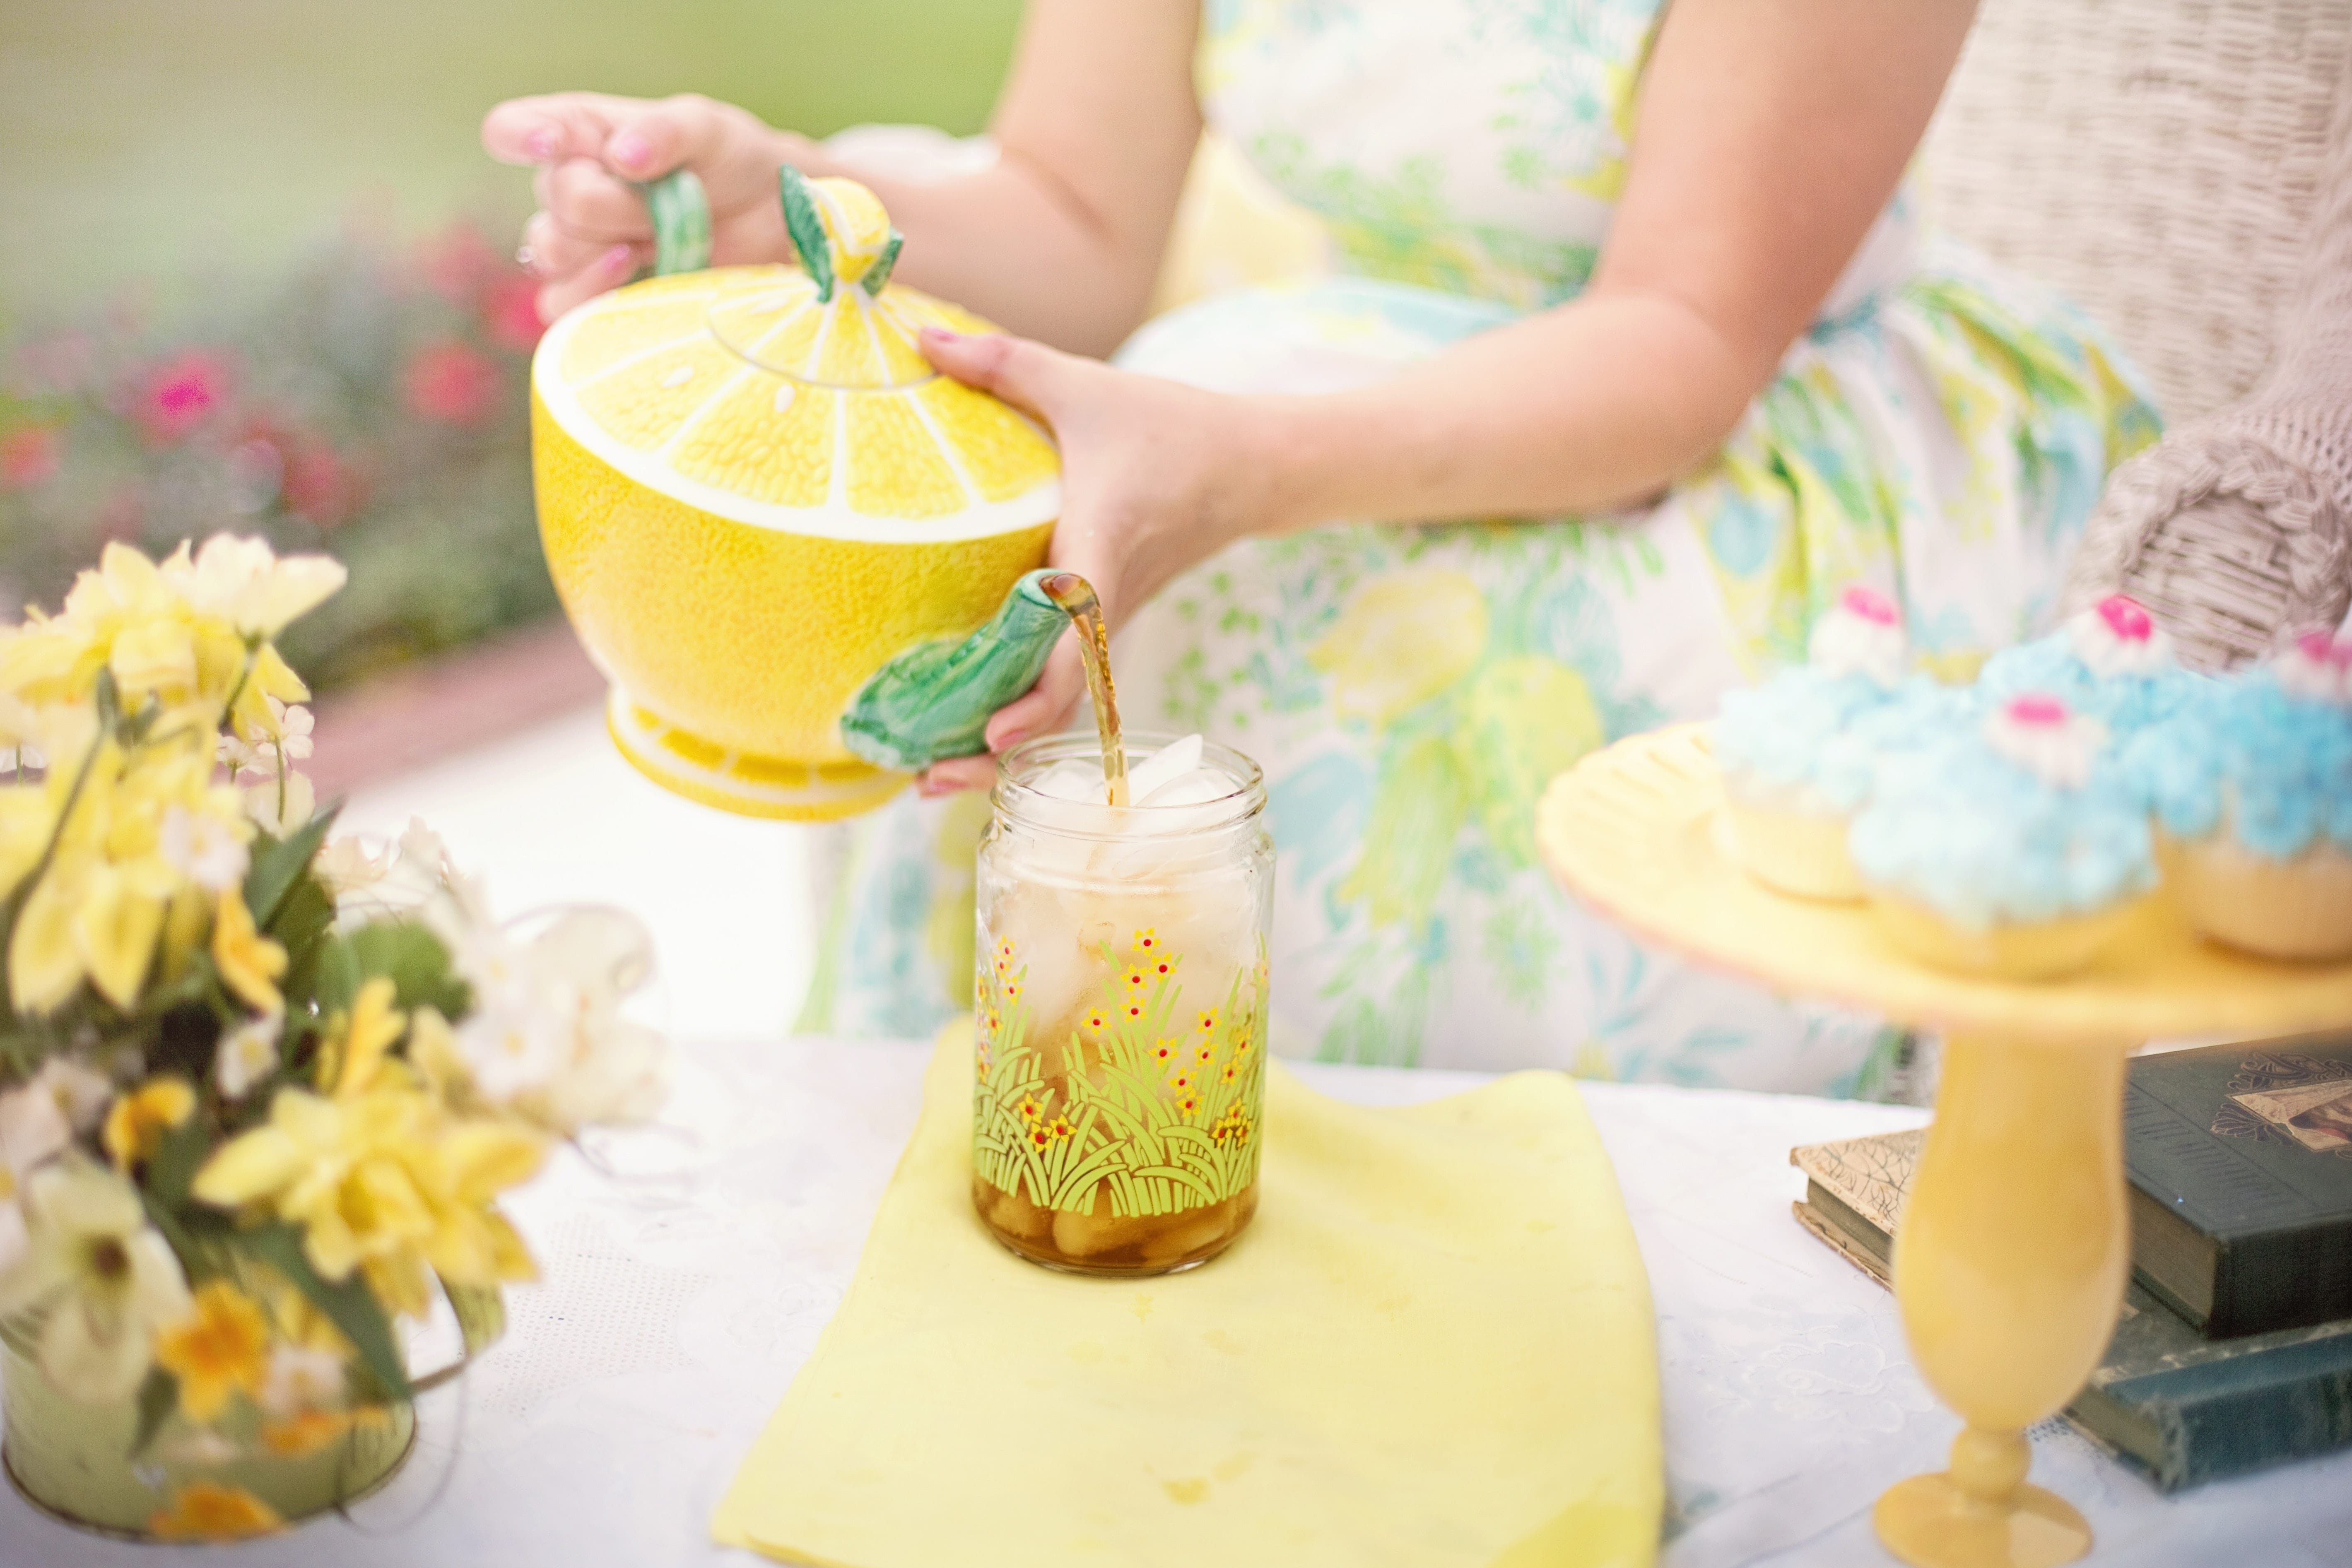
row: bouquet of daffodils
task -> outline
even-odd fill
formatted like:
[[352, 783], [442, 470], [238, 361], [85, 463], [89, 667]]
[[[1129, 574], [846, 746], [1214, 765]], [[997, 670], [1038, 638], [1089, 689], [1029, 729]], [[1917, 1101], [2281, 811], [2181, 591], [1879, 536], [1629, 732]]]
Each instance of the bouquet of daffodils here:
[[[427, 1313], [437, 1282], [473, 1351], [500, 1330], [499, 1287], [532, 1277], [532, 1261], [498, 1200], [538, 1170], [551, 1144], [589, 1124], [643, 1120], [659, 1097], [661, 1042], [621, 1011], [651, 966], [643, 928], [609, 910], [565, 910], [523, 938], [496, 923], [421, 826], [382, 852], [335, 840], [296, 763], [309, 752], [305, 687], [274, 647], [284, 627], [341, 586], [344, 569], [323, 556], [278, 557], [261, 542], [221, 536], [159, 563], [118, 543], [79, 579], [58, 614], [0, 630], [0, 931], [7, 1004], [0, 1011], [0, 1337], [58, 1389], [82, 1402], [137, 1402], [136, 1455], [176, 1413], [175, 1441], [229, 1453], [313, 1453], [414, 1394], [396, 1323]], [[258, 1499], [213, 1497], [189, 1533], [240, 1533], [276, 1523]]]

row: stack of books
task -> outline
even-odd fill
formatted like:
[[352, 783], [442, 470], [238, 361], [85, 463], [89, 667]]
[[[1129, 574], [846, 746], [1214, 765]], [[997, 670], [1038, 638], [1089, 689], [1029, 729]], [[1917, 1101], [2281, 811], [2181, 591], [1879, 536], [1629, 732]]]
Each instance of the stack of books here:
[[[2125, 1112], [2135, 1277], [2104, 1361], [2065, 1414], [2095, 1441], [2141, 1468], [2167, 1492], [2352, 1444], [2352, 1036], [2175, 1051], [2132, 1061]], [[1790, 1161], [1808, 1175], [1808, 1196], [1793, 1205], [1798, 1221], [1858, 1267], [1886, 1284], [1897, 1212], [1926, 1134], [1916, 1131], [1794, 1149]]]

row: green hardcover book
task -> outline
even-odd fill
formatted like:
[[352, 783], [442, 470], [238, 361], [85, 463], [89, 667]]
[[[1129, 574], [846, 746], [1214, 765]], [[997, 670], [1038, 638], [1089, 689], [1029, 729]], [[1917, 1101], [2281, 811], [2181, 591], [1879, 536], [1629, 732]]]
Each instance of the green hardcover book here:
[[2224, 1046], [2138, 1058], [2129, 1067], [2125, 1112], [2126, 1168], [2131, 1185], [2135, 1272], [2139, 1283], [2213, 1339], [2261, 1334], [2352, 1317], [2352, 1035]]
[[[2156, 1296], [2136, 1285], [2130, 1289], [2104, 1360], [2064, 1415], [2100, 1445], [2142, 1468], [2161, 1489], [2170, 1491], [2352, 1445], [2352, 1321], [2228, 1340], [2209, 1340]], [[1805, 1227], [1883, 1284], [1889, 1281], [1890, 1234], [1923, 1138], [1910, 1131], [1796, 1149], [1790, 1161], [1809, 1175], [1808, 1197], [1791, 1206]]]

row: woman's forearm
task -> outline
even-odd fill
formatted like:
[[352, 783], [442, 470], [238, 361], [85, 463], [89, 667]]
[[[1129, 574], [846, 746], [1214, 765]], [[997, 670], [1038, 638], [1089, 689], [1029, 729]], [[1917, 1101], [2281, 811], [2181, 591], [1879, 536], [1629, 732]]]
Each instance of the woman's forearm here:
[[1476, 517], [1538, 518], [1612, 509], [1652, 496], [1717, 448], [1770, 371], [1669, 296], [1633, 292], [1598, 295], [1470, 340], [1396, 376], [1354, 391], [1320, 396], [1253, 399], [1241, 416], [1251, 460], [1261, 467], [1260, 503], [1246, 510], [1248, 531], [1280, 532], [1334, 521], [1423, 521]]

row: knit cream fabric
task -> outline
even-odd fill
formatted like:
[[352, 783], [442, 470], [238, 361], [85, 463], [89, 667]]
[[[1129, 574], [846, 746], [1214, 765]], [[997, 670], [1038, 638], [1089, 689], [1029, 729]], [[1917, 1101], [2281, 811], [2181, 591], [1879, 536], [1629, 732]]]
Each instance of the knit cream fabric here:
[[2175, 634], [2186, 662], [2209, 669], [2224, 668], [2268, 654], [2283, 632], [2341, 621], [2352, 598], [2352, 69], [2337, 88], [2326, 176], [2301, 276], [2280, 328], [2270, 370], [2244, 399], [2183, 425], [2115, 472], [2074, 562], [2066, 597], [2072, 608], [2119, 589], [2142, 601]]

